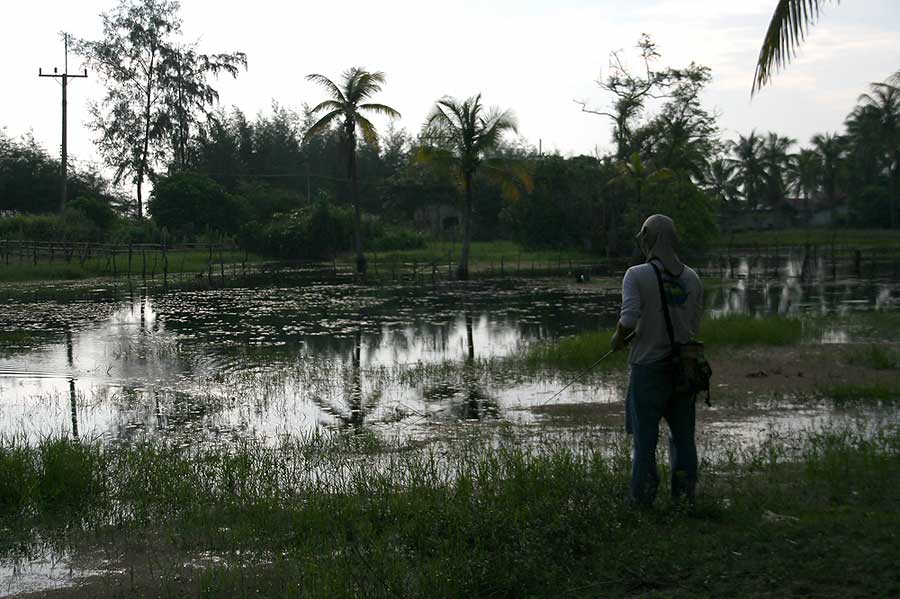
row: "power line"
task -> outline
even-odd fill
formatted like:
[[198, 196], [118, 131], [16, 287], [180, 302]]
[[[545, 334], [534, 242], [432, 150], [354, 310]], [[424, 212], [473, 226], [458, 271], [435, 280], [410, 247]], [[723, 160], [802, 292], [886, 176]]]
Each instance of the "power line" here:
[[60, 203], [60, 213], [64, 211], [67, 194], [67, 90], [68, 80], [74, 78], [87, 78], [87, 72], [86, 68], [82, 74], [68, 74], [68, 34], [64, 34], [65, 55], [64, 62], [64, 72], [60, 74], [55, 67], [52, 74], [44, 74], [39, 67], [39, 77], [49, 77], [61, 79], [62, 89], [62, 133], [61, 150], [60, 173], [61, 196]]

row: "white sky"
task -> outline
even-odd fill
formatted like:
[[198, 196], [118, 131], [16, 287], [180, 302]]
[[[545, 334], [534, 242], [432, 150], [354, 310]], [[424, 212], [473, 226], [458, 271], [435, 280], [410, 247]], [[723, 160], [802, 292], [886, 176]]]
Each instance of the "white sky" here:
[[[704, 101], [720, 114], [720, 123], [726, 138], [755, 129], [778, 131], [806, 143], [814, 133], [840, 130], [844, 119], [870, 82], [884, 79], [900, 67], [900, 0], [846, 0], [838, 5], [829, 4], [794, 63], [751, 102], [749, 92], [758, 48], [776, 0], [461, 0], [439, 3], [428, 0], [313, 2], [182, 0], [185, 39], [200, 41], [200, 52], [245, 51], [250, 67], [235, 80], [219, 81], [222, 105], [236, 105], [250, 115], [268, 110], [273, 100], [292, 108], [324, 99], [322, 90], [302, 77], [314, 71], [336, 79], [350, 65], [385, 71], [388, 83], [378, 99], [403, 113], [400, 126], [416, 133], [434, 100], [446, 94], [461, 98], [481, 92], [486, 103], [512, 109], [519, 119], [520, 133], [530, 142], [568, 155], [610, 150], [610, 126], [605, 118], [582, 113], [572, 99], [586, 99], [601, 107], [609, 103], [594, 82], [607, 67], [609, 51], [633, 47], [642, 31], [652, 35], [662, 54], [661, 66], [683, 66], [692, 60], [712, 67], [714, 79]], [[30, 131], [52, 153], [58, 152], [60, 121], [60, 87], [51, 79], [38, 79], [37, 68], [62, 67], [61, 31], [96, 40], [101, 32], [99, 13], [112, 9], [116, 0], [47, 1], [0, 0], [0, 71], [3, 75], [0, 97], [0, 126], [15, 136]], [[69, 86], [69, 155], [78, 159], [97, 160], [87, 126], [87, 100], [100, 100], [102, 92], [95, 77]], [[70, 71], [80, 68], [79, 58], [70, 56]]]

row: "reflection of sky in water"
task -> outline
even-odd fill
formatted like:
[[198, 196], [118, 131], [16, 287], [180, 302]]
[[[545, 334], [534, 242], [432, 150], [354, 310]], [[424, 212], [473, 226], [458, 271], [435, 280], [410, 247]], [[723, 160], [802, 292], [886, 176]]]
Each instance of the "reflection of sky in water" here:
[[[188, 288], [166, 294], [113, 282], [9, 287], [0, 290], [5, 302], [0, 321], [3, 330], [33, 331], [36, 341], [31, 348], [0, 354], [0, 433], [35, 435], [61, 431], [126, 440], [159, 434], [187, 442], [228, 441], [247, 436], [274, 438], [322, 427], [421, 426], [461, 419], [498, 418], [526, 423], [534, 419], [527, 407], [538, 405], [568, 381], [496, 380], [474, 368], [441, 369], [446, 360], [459, 365], [469, 354], [469, 334], [475, 358], [506, 357], [532, 342], [613, 325], [620, 296], [616, 284], [597, 287], [507, 279], [461, 285], [363, 287], [308, 282], [222, 289]], [[773, 268], [763, 258], [734, 258], [732, 277], [709, 286], [706, 302], [713, 317], [733, 313], [842, 314], [897, 305], [897, 283], [889, 276], [860, 279], [838, 270], [834, 279], [823, 256], [804, 265], [801, 257], [790, 255]], [[619, 399], [616, 387], [602, 382], [567, 390], [559, 402], [608, 401]], [[849, 340], [846, 330], [827, 330], [822, 342], [843, 343]], [[707, 282], [715, 282], [712, 266], [700, 271]]]
[[0, 598], [14, 596], [26, 593], [46, 592], [75, 586], [83, 579], [108, 573], [101, 568], [77, 567], [70, 553], [47, 544], [35, 543], [29, 547], [27, 552], [13, 557], [0, 557]]
[[[426, 370], [428, 365], [463, 361], [469, 354], [469, 336], [476, 358], [507, 356], [528, 342], [613, 324], [618, 293], [542, 283], [503, 282], [442, 288], [360, 288], [341, 285], [194, 290], [159, 295], [141, 289], [68, 287], [29, 289], [12, 294], [1, 323], [13, 330], [41, 331], [33, 348], [0, 354], [0, 432], [34, 437], [51, 432], [78, 432], [81, 436], [131, 439], [160, 434], [185, 440], [227, 441], [250, 435], [272, 438], [328, 426], [359, 426], [376, 422], [423, 421], [498, 417], [511, 399], [538, 393], [520, 385], [482, 381], [477, 373], [460, 382]], [[400, 377], [401, 367], [425, 367], [420, 381]]]

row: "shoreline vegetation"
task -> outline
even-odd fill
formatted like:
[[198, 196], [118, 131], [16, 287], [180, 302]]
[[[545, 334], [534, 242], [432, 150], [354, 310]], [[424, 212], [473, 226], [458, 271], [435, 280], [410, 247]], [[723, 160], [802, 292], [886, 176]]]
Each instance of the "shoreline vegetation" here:
[[701, 485], [695, 509], [667, 501], [663, 482], [655, 508], [638, 511], [626, 502], [629, 456], [627, 439], [621, 434], [608, 443], [587, 435], [575, 446], [543, 438], [525, 446], [502, 429], [491, 435], [463, 431], [457, 441], [419, 449], [391, 447], [369, 435], [299, 438], [274, 447], [248, 443], [230, 450], [214, 447], [183, 448], [156, 442], [112, 446], [51, 437], [32, 447], [7, 439], [0, 441], [0, 516], [4, 554], [14, 550], [33, 535], [71, 555], [104, 556], [103, 572], [73, 588], [43, 592], [50, 597], [188, 596], [333, 597], [517, 596], [622, 597], [896, 596], [900, 591], [895, 569], [900, 493], [900, 434], [896, 428], [869, 435], [845, 431], [811, 431], [790, 439], [773, 436], [754, 448], [735, 443], [701, 464]]
[[[590, 277], [592, 267], [605, 264], [608, 269], [610, 260], [601, 253], [593, 253], [575, 248], [552, 248], [530, 249], [512, 240], [472, 242], [469, 269], [482, 275], [543, 273]], [[832, 246], [849, 251], [871, 251], [879, 254], [892, 253], [900, 246], [900, 233], [890, 230], [812, 228], [722, 233], [709, 252], [738, 249], [766, 249], [813, 246], [823, 248], [824, 256], [829, 256]], [[12, 256], [7, 264], [0, 263], [0, 283], [51, 280], [75, 280], [96, 277], [127, 277], [126, 257], [122, 249], [115, 268], [107, 256], [90, 257], [82, 263], [78, 260], [65, 261], [61, 254], [52, 263], [45, 255], [33, 260], [32, 255]], [[376, 280], [398, 274], [427, 277], [433, 275], [443, 278], [457, 266], [460, 242], [432, 240], [417, 249], [383, 251], [367, 250], [365, 254], [371, 267], [367, 277]], [[260, 265], [266, 263], [290, 263], [237, 249], [215, 252], [211, 260], [206, 249], [169, 253], [169, 275], [207, 274], [212, 263], [213, 276], [223, 267], [231, 273], [237, 265]], [[354, 267], [356, 257], [351, 253], [342, 253], [330, 260], [312, 260], [315, 264], [331, 265], [344, 271]], [[161, 252], [147, 253], [147, 276], [162, 276], [163, 266]], [[132, 267], [132, 277], [140, 277], [143, 273], [139, 254]], [[618, 265], [628, 263], [627, 256], [612, 259]]]

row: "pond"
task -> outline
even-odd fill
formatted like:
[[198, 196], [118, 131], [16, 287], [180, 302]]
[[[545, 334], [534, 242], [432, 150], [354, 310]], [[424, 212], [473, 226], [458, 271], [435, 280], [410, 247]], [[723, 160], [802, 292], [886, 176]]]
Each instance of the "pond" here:
[[[0, 330], [8, 336], [0, 353], [0, 435], [32, 438], [57, 433], [124, 442], [150, 436], [186, 443], [231, 443], [247, 437], [271, 439], [323, 429], [364, 428], [399, 435], [415, 435], [450, 422], [477, 420], [541, 423], [538, 408], [568, 381], [556, 374], [483, 368], [483, 360], [515, 356], [532, 343], [585, 331], [611, 328], [617, 319], [619, 278], [597, 278], [580, 284], [568, 279], [503, 277], [464, 283], [356, 285], [327, 271], [287, 270], [244, 278], [213, 288], [204, 281], [187, 281], [170, 288], [123, 280], [3, 286], [0, 290]], [[788, 254], [775, 263], [751, 256], [736, 257], [727, 270], [713, 257], [699, 269], [707, 285], [706, 303], [711, 317], [732, 313], [801, 313], [836, 315], [895, 307], [900, 297], [892, 263], [870, 265], [865, 273], [832, 270], [823, 257], [816, 260], [814, 269], [799, 263], [800, 257]], [[559, 403], [620, 403], [623, 372], [570, 386]], [[847, 341], [849, 332], [835, 328], [822, 341]]]

